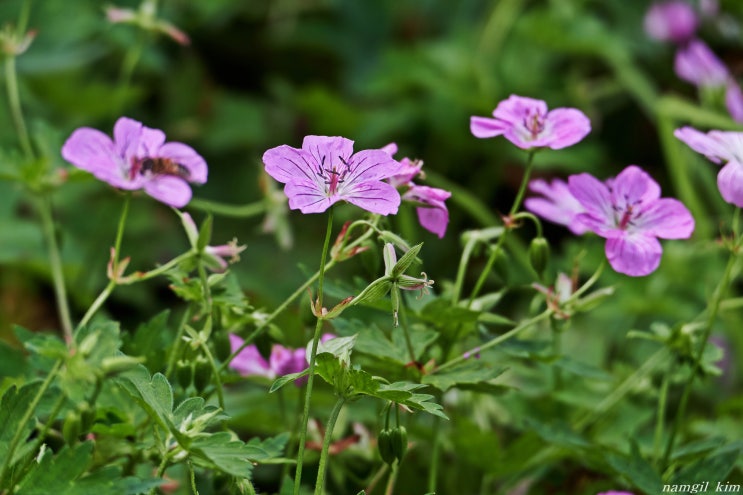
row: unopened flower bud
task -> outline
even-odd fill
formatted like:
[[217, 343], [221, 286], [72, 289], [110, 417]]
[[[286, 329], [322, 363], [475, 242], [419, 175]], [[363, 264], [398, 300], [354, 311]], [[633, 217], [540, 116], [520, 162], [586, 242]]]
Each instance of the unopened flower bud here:
[[549, 259], [549, 245], [544, 237], [537, 237], [531, 240], [529, 248], [529, 257], [530, 263], [535, 272], [541, 277], [546, 269]]
[[396, 459], [395, 453], [393, 449], [392, 439], [391, 437], [393, 432], [389, 429], [383, 429], [378, 435], [377, 441], [378, 447], [379, 452], [381, 457], [384, 462], [391, 465]]
[[194, 373], [193, 377], [194, 385], [197, 391], [203, 392], [209, 384], [212, 377], [213, 370], [208, 360], [202, 356], [198, 356], [194, 364]]
[[62, 435], [66, 443], [73, 446], [77, 441], [82, 431], [81, 424], [81, 418], [77, 411], [71, 410], [67, 412], [62, 428]]
[[190, 362], [180, 359], [176, 364], [176, 368], [175, 373], [177, 382], [182, 388], [187, 389], [191, 385], [193, 378], [193, 368]]

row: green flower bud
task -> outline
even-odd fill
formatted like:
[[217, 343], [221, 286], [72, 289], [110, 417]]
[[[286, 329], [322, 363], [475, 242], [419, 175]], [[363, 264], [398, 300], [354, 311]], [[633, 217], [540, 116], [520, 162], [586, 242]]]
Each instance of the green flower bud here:
[[213, 332], [213, 343], [214, 351], [216, 358], [221, 361], [225, 361], [229, 357], [231, 353], [231, 349], [228, 332], [225, 330], [220, 331]]
[[76, 443], [82, 431], [81, 424], [81, 418], [77, 411], [71, 410], [67, 412], [62, 428], [62, 436], [67, 444], [72, 445]]
[[81, 403], [78, 407], [82, 431], [87, 432], [90, 430], [93, 425], [95, 419], [96, 413], [94, 409], [90, 405], [87, 401]]
[[396, 460], [395, 452], [394, 451], [392, 441], [392, 431], [388, 429], [383, 429], [378, 435], [377, 439], [378, 445], [378, 449], [381, 457], [384, 462], [390, 465]]
[[531, 240], [529, 248], [529, 257], [530, 263], [535, 272], [541, 277], [546, 269], [549, 259], [549, 245], [544, 237], [537, 237]]
[[181, 359], [177, 361], [176, 366], [175, 373], [177, 382], [182, 388], [187, 389], [191, 384], [193, 379], [194, 373], [193, 367], [190, 362]]
[[399, 426], [392, 429], [390, 437], [392, 448], [394, 454], [396, 458], [400, 463], [406, 452], [408, 444], [407, 433], [407, 429], [403, 426]]
[[212, 377], [212, 368], [208, 360], [202, 356], [198, 356], [194, 364], [194, 373], [193, 377], [194, 385], [197, 391], [203, 392], [209, 384]]

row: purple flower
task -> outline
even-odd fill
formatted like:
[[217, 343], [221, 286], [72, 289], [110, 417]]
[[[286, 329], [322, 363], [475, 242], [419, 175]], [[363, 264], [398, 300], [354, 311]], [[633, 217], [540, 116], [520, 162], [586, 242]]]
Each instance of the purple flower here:
[[727, 68], [722, 62], [703, 41], [697, 40], [692, 40], [677, 51], [674, 64], [674, 68], [678, 77], [698, 87], [721, 87], [726, 85], [730, 76]]
[[579, 235], [584, 233], [589, 229], [579, 220], [578, 215], [586, 211], [581, 204], [571, 193], [566, 182], [559, 179], [554, 179], [549, 183], [540, 179], [534, 179], [529, 184], [529, 188], [534, 192], [542, 195], [543, 197], [534, 197], [525, 199], [524, 206], [531, 212], [551, 222], [567, 226], [574, 234]]
[[569, 176], [569, 191], [587, 211], [577, 216], [586, 227], [607, 240], [605, 248], [607, 259], [615, 271], [632, 276], [644, 276], [654, 271], [660, 263], [662, 248], [657, 238], [674, 239], [689, 238], [694, 229], [694, 220], [687, 208], [676, 199], [660, 198], [660, 187], [649, 175], [637, 166], [632, 165], [625, 168], [609, 185], [586, 173]]
[[696, 30], [698, 23], [698, 18], [692, 7], [688, 3], [678, 0], [669, 1], [653, 4], [646, 14], [644, 21], [644, 27], [647, 34], [652, 38], [661, 41], [670, 41], [676, 43], [680, 43], [684, 42], [693, 36]]
[[743, 133], [727, 131], [711, 131], [706, 134], [690, 127], [685, 127], [675, 130], [674, 135], [697, 152], [704, 155], [713, 162], [717, 164], [726, 163], [718, 174], [717, 181], [720, 192], [725, 201], [739, 207], [743, 208]]
[[[440, 238], [444, 237], [449, 221], [449, 214], [445, 202], [451, 196], [450, 192], [442, 189], [417, 185], [411, 181], [417, 176], [423, 176], [422, 170], [423, 162], [419, 160], [411, 160], [406, 157], [397, 162], [398, 168], [395, 174], [388, 179], [391, 185], [397, 188], [408, 188], [402, 196], [402, 200], [412, 202], [420, 206], [416, 210], [420, 225], [427, 230], [435, 234]], [[392, 156], [398, 151], [396, 143], [391, 143], [381, 149]]]
[[[230, 263], [235, 263], [240, 261], [239, 254], [246, 249], [246, 245], [238, 245], [236, 237], [226, 244], [214, 246], [208, 245], [203, 248], [202, 255], [207, 266], [214, 271], [222, 272], [226, 270]], [[199, 232], [197, 227], [190, 214], [186, 212], [182, 213], [178, 212], [192, 248], [198, 252], [199, 248]]]
[[[229, 367], [235, 370], [243, 376], [262, 376], [268, 378], [274, 378], [275, 374], [271, 369], [268, 362], [263, 358], [255, 345], [251, 344], [242, 349], [238, 355], [230, 362]], [[236, 335], [230, 333], [229, 337], [232, 353], [242, 346], [244, 340]]]
[[517, 146], [523, 149], [546, 147], [554, 149], [561, 149], [575, 144], [582, 140], [591, 130], [590, 121], [581, 111], [571, 108], [558, 108], [548, 112], [546, 103], [541, 100], [512, 95], [508, 99], [500, 102], [493, 113], [494, 119], [475, 116], [471, 117], [470, 128], [473, 135], [479, 138], [488, 138], [502, 135]]
[[269, 358], [269, 363], [270, 367], [278, 377], [289, 374], [302, 372], [308, 365], [305, 349], [301, 348], [292, 350], [283, 346], [275, 343], [272, 347], [271, 354]]
[[402, 196], [403, 200], [410, 201], [422, 205], [416, 209], [419, 222], [425, 229], [435, 234], [440, 238], [444, 237], [449, 220], [449, 214], [445, 202], [451, 195], [451, 193], [442, 189], [425, 186], [413, 185]]
[[365, 150], [353, 154], [353, 141], [341, 137], [305, 136], [301, 150], [285, 145], [266, 150], [263, 157], [266, 172], [272, 177], [285, 185], [284, 192], [288, 198], [290, 209], [298, 209], [303, 213], [321, 213], [337, 202], [343, 200], [374, 213], [383, 215], [396, 214], [401, 200], [396, 188], [381, 180], [392, 176], [397, 172], [398, 164], [383, 150]]
[[203, 184], [207, 179], [207, 165], [203, 158], [187, 145], [176, 142], [165, 142], [165, 134], [160, 130], [149, 128], [134, 120], [122, 116], [114, 125], [114, 140], [105, 134], [95, 129], [85, 127], [75, 130], [63, 146], [61, 152], [65, 160], [119, 189], [132, 190], [144, 189], [147, 194], [168, 205], [178, 208], [185, 206], [190, 200], [192, 195], [188, 182]]

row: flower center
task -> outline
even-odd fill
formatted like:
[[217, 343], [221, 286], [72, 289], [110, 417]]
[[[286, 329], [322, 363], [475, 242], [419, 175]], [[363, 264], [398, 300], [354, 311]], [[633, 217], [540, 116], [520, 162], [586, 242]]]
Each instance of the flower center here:
[[532, 139], [536, 139], [540, 133], [544, 130], [544, 117], [537, 112], [530, 112], [524, 119], [523, 123], [527, 130], [530, 132]]
[[638, 219], [641, 215], [641, 212], [637, 212], [636, 207], [642, 203], [642, 200], [638, 200], [634, 202], [630, 203], [627, 197], [624, 197], [625, 201], [623, 206], [615, 204], [613, 208], [616, 214], [615, 219], [617, 223], [617, 228], [621, 230], [627, 230], [628, 227], [633, 225], [633, 221]]
[[349, 162], [341, 156], [339, 154], [338, 158], [342, 165], [342, 166], [333, 165], [332, 167], [326, 167], [326, 155], [323, 155], [321, 160], [320, 169], [317, 175], [322, 178], [325, 185], [327, 185], [327, 192], [328, 196], [333, 196], [337, 191], [339, 185], [344, 183], [346, 175], [352, 170]]

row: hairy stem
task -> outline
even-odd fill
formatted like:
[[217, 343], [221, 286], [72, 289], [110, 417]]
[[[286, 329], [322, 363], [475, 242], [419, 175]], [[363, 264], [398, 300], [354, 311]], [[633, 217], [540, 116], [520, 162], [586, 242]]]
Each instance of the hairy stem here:
[[319, 464], [314, 494], [317, 495], [322, 495], [324, 488], [330, 444], [332, 440], [332, 433], [339, 414], [345, 402], [345, 398], [341, 397], [336, 402], [326, 425], [325, 431]]

